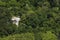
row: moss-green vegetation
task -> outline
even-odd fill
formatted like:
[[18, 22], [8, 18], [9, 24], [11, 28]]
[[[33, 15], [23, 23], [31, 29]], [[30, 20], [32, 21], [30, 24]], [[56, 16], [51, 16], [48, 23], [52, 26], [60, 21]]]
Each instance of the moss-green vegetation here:
[[21, 34], [17, 34], [11, 35], [7, 37], [3, 38], [0, 38], [0, 40], [36, 40], [34, 38], [34, 34], [32, 33], [23, 33]]
[[55, 36], [53, 33], [49, 32], [43, 33], [39, 32], [38, 34], [37, 32], [37, 35], [33, 33], [28, 33], [16, 34], [8, 36], [9, 37], [0, 38], [0, 40], [57, 40], [56, 34]]
[[[60, 0], [0, 0], [0, 36], [1, 38], [6, 37], [7, 37], [6, 40], [8, 40], [8, 38], [12, 38], [9, 36], [13, 34], [20, 35], [20, 37], [23, 37], [24, 35], [24, 38], [22, 40], [25, 38], [24, 34], [25, 33], [29, 32], [28, 33], [27, 37], [29, 35], [33, 35], [35, 36], [31, 36], [31, 40], [60, 40]], [[19, 27], [17, 29], [16, 25], [12, 24], [12, 21], [11, 20], [12, 16], [20, 16], [21, 20], [19, 23]], [[34, 34], [29, 34], [29, 33], [33, 33]]]

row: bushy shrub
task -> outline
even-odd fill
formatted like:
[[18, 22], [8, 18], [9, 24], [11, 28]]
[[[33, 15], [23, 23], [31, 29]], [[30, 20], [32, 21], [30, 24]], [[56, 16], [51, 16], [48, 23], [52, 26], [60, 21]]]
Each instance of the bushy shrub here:
[[[46, 31], [45, 33], [43, 32], [37, 34], [40, 36], [41, 40], [58, 40], [56, 35], [50, 31]], [[38, 36], [38, 38], [39, 38], [39, 37]]]
[[19, 34], [11, 35], [9, 36], [4, 38], [0, 38], [0, 40], [36, 40], [34, 38], [34, 34], [32, 33], [21, 33], [23, 34]]

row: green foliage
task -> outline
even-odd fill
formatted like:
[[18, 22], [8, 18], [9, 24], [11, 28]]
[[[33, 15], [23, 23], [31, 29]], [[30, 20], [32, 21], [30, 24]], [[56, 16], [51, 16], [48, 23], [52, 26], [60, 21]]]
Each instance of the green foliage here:
[[56, 35], [52, 33], [49, 31], [48, 31], [45, 33], [40, 34], [42, 39], [43, 40], [57, 40], [57, 39]]
[[[26, 33], [26, 32], [33, 32], [36, 33], [36, 32], [43, 32], [42, 35], [40, 37], [42, 37], [43, 40], [56, 40], [56, 39], [53, 39], [57, 37], [60, 35], [60, 6], [59, 5], [60, 5], [60, 0], [0, 0], [0, 37], [2, 37], [2, 36], [7, 36], [11, 34], [15, 34], [15, 33]], [[17, 28], [16, 25], [12, 24], [11, 18], [12, 16], [20, 16], [21, 19], [21, 21], [19, 22], [19, 27]], [[49, 35], [50, 37], [49, 39], [47, 35]], [[46, 31], [51, 31], [51, 32], [46, 32]], [[56, 37], [55, 35], [57, 35]], [[38, 35], [36, 34], [36, 35]], [[43, 35], [43, 34], [45, 34]], [[46, 37], [45, 36], [46, 35]], [[46, 33], [45, 32], [46, 32]], [[50, 34], [50, 35], [49, 34]], [[43, 36], [44, 36], [44, 37]], [[38, 37], [39, 38], [39, 37]], [[47, 37], [47, 38], [46, 37]], [[51, 39], [52, 38], [52, 39]], [[40, 40], [40, 39], [39, 40]]]
[[40, 32], [34, 33], [35, 40], [58, 40], [56, 35], [50, 31], [42, 32], [44, 31]]
[[12, 35], [8, 36], [9, 37], [0, 38], [0, 40], [57, 40], [57, 39], [56, 35], [55, 35], [49, 31], [45, 32], [47, 33], [41, 32], [36, 33], [38, 34], [30, 33], [25, 33]]
[[36, 40], [34, 38], [34, 34], [32, 33], [21, 33], [23, 34], [19, 34], [11, 35], [9, 36], [4, 38], [0, 38], [0, 40]]

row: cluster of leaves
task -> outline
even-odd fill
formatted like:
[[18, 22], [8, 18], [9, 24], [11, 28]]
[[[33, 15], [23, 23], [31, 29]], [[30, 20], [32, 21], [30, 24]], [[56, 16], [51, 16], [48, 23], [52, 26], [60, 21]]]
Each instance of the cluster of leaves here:
[[20, 34], [17, 34], [11, 35], [7, 37], [3, 38], [0, 38], [0, 40], [34, 40], [34, 34], [32, 33], [24, 33]]
[[27, 33], [17, 34], [11, 35], [7, 37], [3, 38], [0, 38], [0, 40], [57, 40], [57, 38], [54, 34], [49, 31], [49, 32], [44, 33], [44, 31], [42, 35], [42, 33], [37, 33], [37, 35], [34, 35], [34, 33]]
[[[60, 36], [59, 35], [60, 35], [60, 6], [59, 5], [60, 5], [60, 0], [0, 0], [0, 35], [2, 37], [2, 36], [6, 36], [10, 34], [14, 34], [14, 33], [25, 33], [25, 32], [32, 32], [37, 35], [36, 32], [41, 32], [42, 33], [44, 32], [45, 34], [42, 34], [42, 36], [39, 37], [43, 37], [44, 36], [44, 38], [42, 40], [55, 40], [55, 39], [50, 39], [49, 37], [48, 39], [45, 39], [45, 35], [46, 35], [46, 37], [48, 37], [47, 35], [52, 34], [51, 36], [52, 36], [52, 38], [53, 38], [53, 35], [58, 37], [58, 40]], [[19, 28], [16, 28], [16, 25], [13, 25], [11, 19], [12, 16], [20, 16], [21, 19], [21, 21], [19, 22]], [[49, 32], [48, 33], [45, 33], [45, 32], [47, 32], [47, 31], [51, 31], [51, 33]], [[49, 34], [48, 33], [49, 33]], [[53, 34], [52, 34], [53, 33]], [[37, 40], [38, 40], [38, 39]]]

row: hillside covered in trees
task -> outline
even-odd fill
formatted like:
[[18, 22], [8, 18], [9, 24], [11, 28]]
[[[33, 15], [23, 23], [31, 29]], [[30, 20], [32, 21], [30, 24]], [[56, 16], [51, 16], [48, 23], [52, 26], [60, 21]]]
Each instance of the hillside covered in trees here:
[[[60, 40], [60, 0], [0, 0], [0, 39], [3, 40]], [[18, 16], [22, 19], [19, 21], [19, 25], [17, 28], [17, 26], [13, 24], [11, 20], [12, 16]]]

